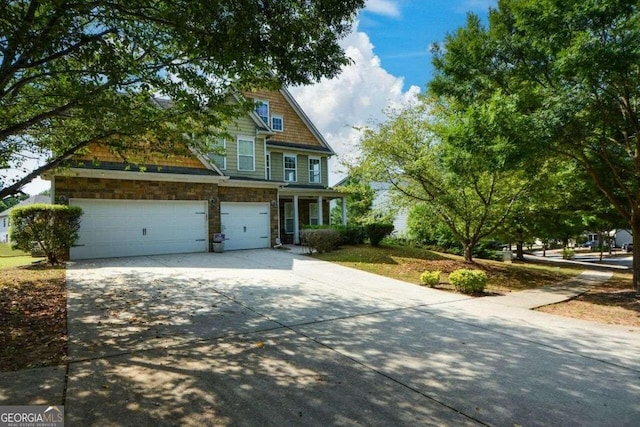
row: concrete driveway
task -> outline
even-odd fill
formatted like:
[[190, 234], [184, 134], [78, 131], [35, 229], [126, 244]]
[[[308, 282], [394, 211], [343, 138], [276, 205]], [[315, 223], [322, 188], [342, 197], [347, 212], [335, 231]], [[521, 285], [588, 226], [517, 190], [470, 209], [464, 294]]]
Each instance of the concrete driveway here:
[[488, 298], [474, 299], [403, 283], [282, 251], [264, 250], [207, 254], [179, 255], [78, 262], [68, 270], [70, 358], [65, 402], [68, 425], [99, 426], [122, 425], [463, 425], [482, 424], [512, 426], [558, 425], [567, 426], [637, 425], [640, 418], [640, 331], [563, 318], [503, 305]]

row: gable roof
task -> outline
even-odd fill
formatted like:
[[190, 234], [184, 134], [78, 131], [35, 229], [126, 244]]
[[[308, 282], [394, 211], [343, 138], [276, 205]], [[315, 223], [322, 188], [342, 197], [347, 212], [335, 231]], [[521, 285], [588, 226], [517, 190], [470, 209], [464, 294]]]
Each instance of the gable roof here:
[[330, 151], [331, 155], [335, 155], [335, 152], [304, 111], [286, 88], [283, 88], [279, 91], [307, 126], [314, 136], [319, 140], [322, 145]]
[[46, 204], [51, 204], [51, 197], [44, 195], [35, 195], [28, 198], [24, 200], [12, 207], [1, 212], [0, 213], [0, 217], [8, 216], [11, 211], [16, 207], [28, 205], [41, 203]]

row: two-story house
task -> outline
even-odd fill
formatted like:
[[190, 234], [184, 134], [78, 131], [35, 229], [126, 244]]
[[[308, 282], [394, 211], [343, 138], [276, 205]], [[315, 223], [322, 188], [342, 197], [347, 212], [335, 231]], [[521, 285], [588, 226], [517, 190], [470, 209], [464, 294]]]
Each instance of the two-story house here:
[[80, 206], [84, 211], [77, 245], [71, 249], [70, 259], [77, 259], [210, 251], [217, 233], [225, 234], [225, 250], [268, 248], [280, 243], [299, 243], [299, 231], [305, 224], [326, 224], [329, 220], [329, 200], [344, 196], [328, 187], [328, 158], [335, 153], [287, 90], [275, 91], [256, 91], [244, 95], [256, 101], [256, 109], [236, 121], [227, 131], [230, 137], [217, 141], [223, 149], [214, 155], [160, 156], [149, 160], [143, 171], [111, 153], [104, 146], [94, 145], [89, 147], [89, 153], [75, 158], [70, 169], [48, 173], [44, 178], [52, 180], [52, 198], [54, 202]]

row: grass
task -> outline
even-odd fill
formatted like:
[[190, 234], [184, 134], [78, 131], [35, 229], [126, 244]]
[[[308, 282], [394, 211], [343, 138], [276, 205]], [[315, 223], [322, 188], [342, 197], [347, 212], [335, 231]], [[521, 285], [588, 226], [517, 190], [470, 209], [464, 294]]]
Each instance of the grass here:
[[21, 266], [25, 266], [41, 260], [44, 258], [37, 258], [31, 257], [31, 255], [25, 252], [17, 250], [12, 250], [10, 244], [6, 243], [0, 243], [0, 270]]
[[28, 256], [29, 254], [22, 251], [12, 249], [10, 244], [8, 243], [0, 243], [0, 257], [9, 257], [24, 256]]
[[10, 371], [33, 367], [58, 365], [65, 361], [67, 337], [66, 332], [66, 301], [65, 270], [62, 268], [38, 267], [24, 268], [5, 268], [0, 275], [0, 371]]
[[443, 272], [439, 288], [448, 289], [454, 288], [448, 282], [448, 274], [459, 268], [479, 268], [488, 274], [487, 293], [505, 293], [553, 285], [578, 275], [582, 270], [554, 265], [521, 263], [510, 264], [497, 261], [483, 260], [477, 260], [472, 264], [466, 263], [462, 257], [448, 254], [443, 254], [420, 248], [390, 245], [383, 246], [376, 248], [366, 245], [346, 246], [333, 252], [322, 254], [313, 254], [316, 258], [415, 284], [420, 284], [420, 275], [426, 270], [439, 270]]

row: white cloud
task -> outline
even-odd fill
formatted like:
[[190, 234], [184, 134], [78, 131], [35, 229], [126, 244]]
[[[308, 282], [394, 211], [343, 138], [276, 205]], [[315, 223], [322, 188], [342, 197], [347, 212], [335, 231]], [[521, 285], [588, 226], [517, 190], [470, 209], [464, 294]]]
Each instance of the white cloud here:
[[344, 176], [344, 172], [339, 164], [340, 160], [347, 159], [356, 152], [359, 139], [359, 131], [354, 128], [385, 120], [384, 109], [397, 108], [415, 103], [420, 90], [419, 86], [412, 86], [403, 93], [403, 78], [391, 75], [381, 67], [380, 60], [373, 52], [373, 46], [367, 34], [358, 31], [356, 22], [352, 33], [340, 43], [354, 63], [344, 68], [339, 76], [331, 80], [325, 79], [313, 86], [290, 88], [293, 95], [338, 155], [332, 159], [330, 181], [331, 185]]
[[386, 0], [367, 0], [364, 10], [372, 13], [389, 17], [397, 18], [401, 15], [399, 7], [396, 1]]

